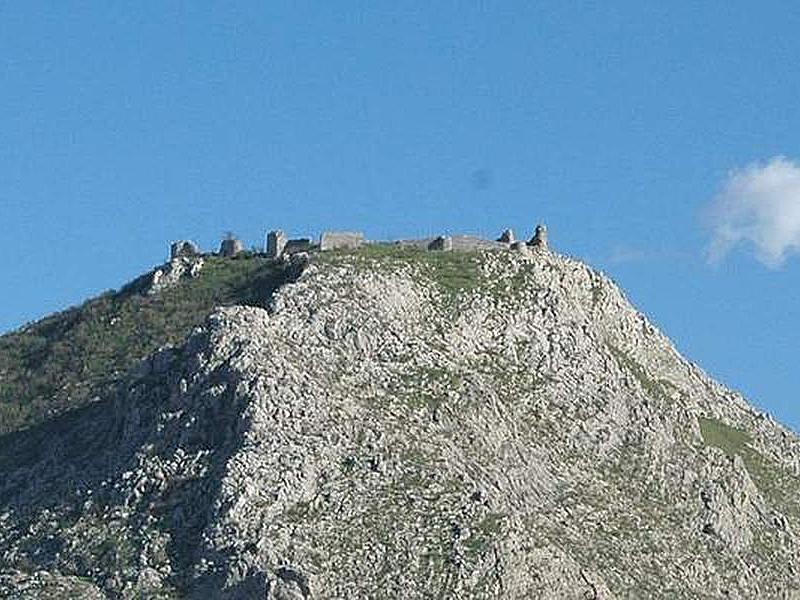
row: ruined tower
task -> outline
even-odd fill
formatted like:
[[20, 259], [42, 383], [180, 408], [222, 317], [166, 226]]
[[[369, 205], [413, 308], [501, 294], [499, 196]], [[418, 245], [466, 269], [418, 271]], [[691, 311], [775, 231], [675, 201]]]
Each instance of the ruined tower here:
[[548, 234], [547, 227], [543, 224], [538, 224], [533, 237], [529, 243], [529, 245], [535, 248], [546, 250], [548, 249]]
[[229, 234], [222, 242], [220, 247], [219, 254], [224, 257], [231, 257], [235, 256], [244, 250], [243, 242]]
[[286, 234], [281, 230], [273, 230], [268, 233], [266, 238], [265, 253], [271, 258], [278, 258], [282, 255], [288, 241]]

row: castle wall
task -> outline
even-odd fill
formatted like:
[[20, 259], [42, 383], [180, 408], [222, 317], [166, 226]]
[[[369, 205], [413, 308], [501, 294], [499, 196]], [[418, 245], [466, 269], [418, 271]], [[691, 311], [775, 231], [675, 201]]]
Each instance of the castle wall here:
[[320, 240], [320, 250], [323, 251], [341, 249], [354, 249], [362, 246], [365, 240], [363, 232], [337, 232], [329, 231], [323, 233]]
[[303, 252], [309, 252], [314, 249], [314, 245], [311, 239], [305, 238], [298, 239], [291, 239], [286, 242], [283, 252], [284, 255], [291, 255]]

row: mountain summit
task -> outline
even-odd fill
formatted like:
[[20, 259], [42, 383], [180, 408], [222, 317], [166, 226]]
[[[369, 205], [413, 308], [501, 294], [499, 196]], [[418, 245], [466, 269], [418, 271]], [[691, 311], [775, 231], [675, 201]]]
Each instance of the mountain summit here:
[[124, 289], [0, 339], [0, 384], [5, 423], [0, 441], [0, 593], [16, 598], [537, 598], [799, 598], [798, 535], [800, 524], [800, 439], [681, 357], [667, 338], [632, 306], [609, 279], [578, 261], [541, 249], [427, 251], [405, 245], [370, 245], [279, 260], [247, 255], [207, 258], [201, 269], [189, 268], [192, 257], [175, 257], [157, 278], [151, 273]]

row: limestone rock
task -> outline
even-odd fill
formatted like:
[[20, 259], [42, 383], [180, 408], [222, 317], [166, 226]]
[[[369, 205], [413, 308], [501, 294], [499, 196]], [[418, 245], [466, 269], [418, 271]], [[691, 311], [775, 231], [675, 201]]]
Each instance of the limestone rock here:
[[200, 255], [199, 247], [193, 241], [187, 240], [180, 240], [182, 241], [172, 242], [170, 249], [170, 259], [194, 257]]
[[48, 598], [57, 593], [116, 598], [162, 597], [307, 599], [314, 598], [791, 598], [800, 587], [798, 544], [800, 439], [682, 358], [667, 338], [603, 274], [553, 252], [478, 252], [429, 255], [400, 248], [397, 256], [365, 252], [295, 255], [299, 278], [277, 291], [270, 309], [236, 306], [217, 309], [183, 344], [160, 351], [82, 415], [66, 415], [50, 422], [36, 454], [3, 456], [0, 477], [0, 596]]
[[195, 278], [199, 276], [204, 264], [204, 259], [199, 256], [182, 256], [173, 259], [166, 265], [153, 271], [145, 290], [146, 295], [155, 295], [175, 285], [185, 278]]

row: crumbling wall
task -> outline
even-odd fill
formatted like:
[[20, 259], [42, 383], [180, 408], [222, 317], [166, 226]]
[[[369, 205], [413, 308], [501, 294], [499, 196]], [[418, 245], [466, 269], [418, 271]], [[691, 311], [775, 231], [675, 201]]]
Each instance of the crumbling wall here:
[[327, 231], [322, 234], [320, 241], [320, 250], [324, 251], [340, 249], [353, 249], [361, 247], [365, 240], [363, 232], [343, 232]]
[[434, 251], [451, 251], [453, 248], [453, 238], [449, 236], [440, 236], [436, 238], [429, 244], [428, 249]]
[[491, 249], [502, 249], [507, 248], [507, 245], [503, 243], [484, 239], [477, 236], [464, 235], [452, 236], [452, 246], [453, 250], [468, 250]]
[[307, 238], [301, 238], [297, 239], [292, 239], [287, 242], [284, 248], [283, 255], [292, 255], [304, 252], [309, 252], [314, 249], [314, 245], [311, 239]]

